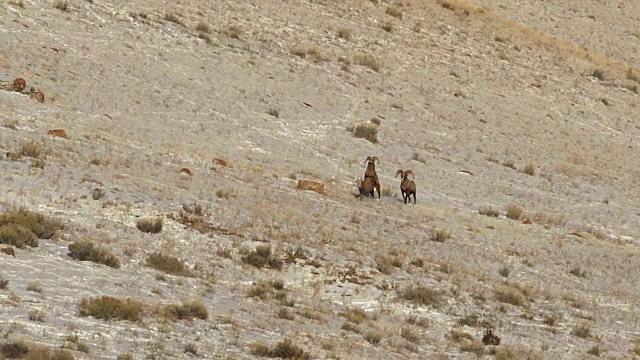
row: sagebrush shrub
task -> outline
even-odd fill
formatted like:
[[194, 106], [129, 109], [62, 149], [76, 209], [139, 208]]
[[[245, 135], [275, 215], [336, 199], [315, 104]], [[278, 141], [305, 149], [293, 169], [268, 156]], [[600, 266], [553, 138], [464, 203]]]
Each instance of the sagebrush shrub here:
[[155, 234], [162, 231], [163, 223], [163, 218], [157, 218], [153, 219], [151, 218], [146, 218], [136, 221], [136, 227], [142, 232]]
[[191, 271], [185, 266], [184, 262], [174, 256], [161, 254], [162, 253], [152, 253], [147, 256], [146, 261], [146, 266], [150, 267], [157, 270], [164, 272], [168, 274], [180, 276], [191, 276]]
[[105, 248], [96, 245], [89, 240], [82, 240], [73, 243], [68, 246], [71, 257], [77, 260], [84, 261], [89, 261], [115, 268], [119, 268], [120, 264], [119, 259]]
[[80, 316], [91, 316], [98, 319], [109, 320], [121, 320], [138, 321], [141, 319], [144, 307], [142, 303], [138, 301], [129, 299], [123, 300], [108, 296], [101, 296], [103, 297], [87, 298], [82, 298], [78, 304], [78, 312]]

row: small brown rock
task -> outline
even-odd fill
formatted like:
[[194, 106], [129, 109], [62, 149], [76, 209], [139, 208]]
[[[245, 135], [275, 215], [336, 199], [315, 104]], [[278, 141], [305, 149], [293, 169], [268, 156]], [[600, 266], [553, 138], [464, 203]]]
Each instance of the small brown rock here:
[[316, 181], [308, 180], [299, 180], [298, 183], [297, 188], [301, 190], [309, 190], [314, 191], [319, 193], [323, 193], [324, 191], [324, 183]]
[[65, 130], [63, 129], [52, 129], [47, 132], [48, 135], [53, 135], [51, 136], [59, 137], [63, 138], [68, 139], [68, 137]]

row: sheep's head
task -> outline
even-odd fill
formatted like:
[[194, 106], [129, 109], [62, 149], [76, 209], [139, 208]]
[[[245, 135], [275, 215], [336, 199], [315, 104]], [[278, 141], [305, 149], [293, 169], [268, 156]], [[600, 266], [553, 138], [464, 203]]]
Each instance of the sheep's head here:
[[374, 156], [375, 157], [368, 156], [365, 161], [365, 163], [373, 163], [378, 162], [378, 163], [380, 162], [379, 158]]
[[402, 169], [399, 169], [396, 174], [394, 178], [397, 178], [398, 175], [402, 175], [401, 176], [404, 180], [404, 174]]
[[406, 170], [404, 173], [403, 177], [407, 179], [410, 174], [414, 180], [415, 178], [415, 176], [412, 170]]

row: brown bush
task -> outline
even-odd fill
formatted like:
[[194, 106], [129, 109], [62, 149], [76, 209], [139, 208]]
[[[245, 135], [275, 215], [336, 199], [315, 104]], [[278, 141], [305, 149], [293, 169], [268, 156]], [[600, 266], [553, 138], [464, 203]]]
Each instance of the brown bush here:
[[120, 264], [119, 259], [105, 248], [96, 245], [92, 242], [88, 240], [82, 240], [73, 243], [68, 246], [72, 258], [82, 261], [89, 261], [115, 268], [119, 268]]
[[108, 296], [104, 296], [97, 298], [82, 298], [78, 304], [78, 311], [80, 316], [91, 316], [98, 319], [109, 320], [115, 319], [120, 320], [139, 321], [141, 318], [144, 306], [141, 302], [129, 299], [123, 300]]

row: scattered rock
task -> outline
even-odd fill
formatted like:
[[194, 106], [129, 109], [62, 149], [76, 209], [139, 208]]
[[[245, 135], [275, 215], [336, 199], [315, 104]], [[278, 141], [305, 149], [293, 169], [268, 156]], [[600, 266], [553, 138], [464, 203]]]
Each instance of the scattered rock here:
[[324, 191], [324, 183], [316, 181], [308, 180], [299, 180], [298, 183], [297, 188], [301, 190], [309, 190], [317, 192], [322, 194]]
[[229, 167], [228, 163], [224, 160], [219, 158], [215, 158], [212, 160], [214, 164], [217, 164], [225, 167]]
[[50, 130], [46, 133], [49, 135], [51, 135], [55, 137], [59, 137], [63, 138], [68, 139], [68, 137], [65, 130], [63, 129], [52, 129], [54, 130]]
[[3, 253], [10, 256], [16, 257], [14, 249], [11, 247], [2, 247], [4, 248], [0, 248], [0, 253]]
[[22, 92], [26, 87], [26, 81], [22, 78], [16, 78], [13, 83], [13, 85], [12, 90], [16, 92]]

